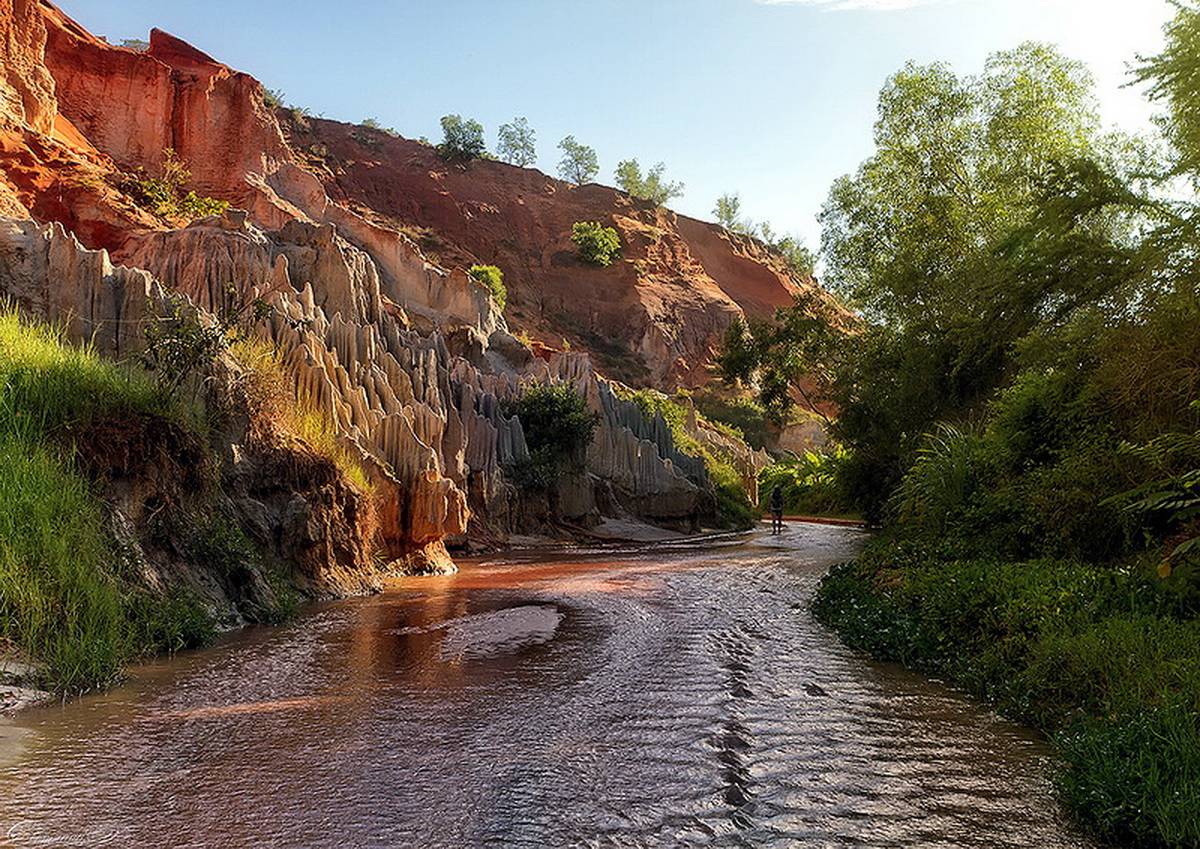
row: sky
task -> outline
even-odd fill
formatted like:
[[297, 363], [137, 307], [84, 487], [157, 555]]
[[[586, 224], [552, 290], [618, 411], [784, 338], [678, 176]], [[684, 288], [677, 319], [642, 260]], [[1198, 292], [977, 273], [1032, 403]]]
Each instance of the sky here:
[[409, 137], [440, 138], [439, 117], [454, 112], [480, 120], [493, 148], [498, 125], [524, 115], [537, 133], [538, 168], [555, 174], [559, 140], [568, 133], [598, 150], [601, 182], [611, 183], [617, 161], [635, 156], [644, 167], [663, 160], [669, 178], [685, 183], [685, 194], [670, 205], [680, 212], [709, 220], [718, 195], [737, 192], [745, 216], [802, 237], [813, 249], [819, 245], [818, 213], [832, 182], [871, 154], [877, 94], [887, 77], [908, 62], [948, 61], [959, 74], [978, 73], [987, 54], [1031, 40], [1050, 41], [1092, 69], [1105, 122], [1135, 130], [1148, 128], [1152, 109], [1128, 83], [1128, 62], [1158, 49], [1171, 8], [1167, 0], [426, 0], [368, 0], [334, 3], [323, 0], [58, 0], [65, 12], [110, 41], [146, 37], [151, 26], [166, 30], [285, 94], [285, 101], [326, 117], [354, 122], [369, 116]]

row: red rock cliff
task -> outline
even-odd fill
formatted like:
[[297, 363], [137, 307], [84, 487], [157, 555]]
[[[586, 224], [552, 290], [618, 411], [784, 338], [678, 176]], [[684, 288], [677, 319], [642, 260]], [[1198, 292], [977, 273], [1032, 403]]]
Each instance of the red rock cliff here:
[[[461, 166], [444, 163], [429, 146], [366, 128], [304, 117], [264, 105], [260, 83], [168, 34], [153, 29], [146, 52], [111, 46], [87, 32], [47, 0], [40, 0], [41, 21], [36, 21], [31, 0], [7, 0], [22, 18], [13, 31], [45, 30], [45, 65], [53, 79], [38, 73], [38, 33], [8, 43], [14, 58], [0, 93], [6, 111], [27, 113], [18, 122], [33, 127], [61, 126], [58, 140], [101, 172], [64, 189], [65, 166], [44, 151], [31, 156], [29, 140], [11, 146], [36, 165], [12, 192], [38, 219], [61, 221], [91, 247], [106, 247], [122, 260], [130, 232], [163, 227], [110, 190], [122, 173], [160, 171], [164, 149], [173, 148], [192, 170], [192, 189], [244, 208], [264, 227], [279, 227], [295, 217], [329, 224], [376, 259], [385, 278], [411, 277], [427, 257], [452, 272], [478, 262], [500, 265], [510, 292], [509, 325], [557, 348], [564, 342], [595, 353], [606, 370], [630, 382], [667, 387], [705, 383], [711, 357], [726, 326], [739, 315], [767, 315], [814, 282], [793, 277], [780, 258], [755, 241], [597, 185], [573, 186], [533, 170], [485, 160]], [[580, 263], [569, 235], [575, 221], [599, 221], [618, 229], [623, 243], [621, 259], [606, 269]], [[424, 300], [433, 309], [461, 297], [438, 292]], [[406, 303], [413, 290], [394, 282], [389, 294]]]

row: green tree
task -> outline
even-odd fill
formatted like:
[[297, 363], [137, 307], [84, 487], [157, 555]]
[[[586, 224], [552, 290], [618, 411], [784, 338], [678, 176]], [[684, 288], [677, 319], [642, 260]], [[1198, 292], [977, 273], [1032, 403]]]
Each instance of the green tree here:
[[629, 194], [640, 199], [647, 200], [659, 206], [666, 204], [670, 200], [683, 194], [684, 184], [680, 182], [665, 181], [664, 177], [665, 163], [659, 162], [643, 176], [638, 161], [634, 159], [620, 161], [615, 170], [615, 177], [619, 186]]
[[713, 212], [718, 224], [728, 230], [736, 232], [746, 232], [746, 224], [741, 217], [741, 205], [740, 198], [737, 193], [730, 194], [726, 193], [718, 197]]
[[558, 167], [559, 175], [567, 181], [580, 186], [593, 181], [599, 172], [598, 160], [594, 148], [577, 142], [573, 135], [569, 135], [560, 141], [558, 147], [564, 153]]
[[438, 147], [439, 154], [448, 161], [466, 161], [483, 157], [487, 154], [482, 124], [472, 119], [463, 119], [460, 115], [452, 114], [441, 117], [444, 140]]
[[830, 370], [842, 332], [839, 327], [844, 323], [830, 300], [823, 293], [808, 290], [797, 295], [792, 307], [777, 310], [773, 321], [753, 321], [749, 324], [739, 318], [727, 328], [721, 349], [716, 358], [718, 372], [727, 384], [752, 387], [771, 421], [782, 424], [788, 420], [795, 398], [799, 398], [807, 409], [824, 419], [827, 425], [833, 424], [820, 407], [818, 395], [827, 395], [832, 378]]
[[483, 287], [487, 291], [502, 313], [506, 307], [507, 301], [507, 289], [503, 281], [503, 273], [496, 265], [477, 265], [471, 266], [468, 272], [469, 276]]
[[588, 409], [586, 402], [570, 382], [531, 385], [518, 399], [503, 406], [505, 415], [519, 417], [530, 454], [529, 460], [509, 470], [521, 488], [536, 490], [550, 489], [561, 474], [581, 471], [598, 421], [597, 415]]
[[[764, 239], [771, 248], [779, 252], [783, 257], [788, 266], [797, 276], [805, 278], [811, 277], [814, 273], [816, 258], [812, 251], [796, 236], [786, 236], [776, 240], [769, 237], [769, 233], [764, 230]], [[763, 228], [769, 227], [764, 221]]]
[[502, 124], [498, 131], [497, 153], [500, 159], [511, 164], [523, 167], [532, 166], [536, 161], [535, 132], [529, 125], [525, 117], [517, 117], [510, 123]]
[[597, 222], [574, 222], [572, 229], [572, 240], [578, 248], [579, 257], [585, 262], [603, 267], [609, 266], [618, 254], [620, 249], [620, 236], [614, 228], [605, 226]]
[[1176, 14], [1165, 28], [1165, 45], [1162, 52], [1152, 57], [1139, 57], [1140, 63], [1135, 72], [1135, 80], [1148, 86], [1147, 94], [1151, 102], [1164, 103], [1168, 111], [1160, 117], [1160, 125], [1175, 149], [1175, 173], [1200, 174], [1200, 87], [1196, 84], [1200, 76], [1200, 9], [1193, 0], [1183, 0], [1176, 4]]
[[[1140, 203], [1127, 188], [1134, 145], [1100, 134], [1087, 71], [1044, 45], [1029, 44], [990, 57], [981, 76], [959, 78], [944, 65], [908, 66], [888, 80], [881, 94], [875, 134], [876, 152], [852, 175], [836, 180], [822, 213], [825, 280], [863, 319], [849, 334], [828, 334], [812, 322], [811, 303], [780, 312], [773, 321], [730, 332], [720, 364], [727, 379], [749, 381], [774, 415], [784, 414], [791, 398], [815, 391], [840, 410], [832, 430], [853, 452], [843, 468], [852, 489], [872, 502], [863, 506], [876, 514], [934, 424], [970, 416], [1021, 367], [1020, 357], [1075, 316], [1146, 275], [1136, 248]], [[777, 243], [797, 269], [811, 270], [811, 257], [797, 239], [785, 245]]]

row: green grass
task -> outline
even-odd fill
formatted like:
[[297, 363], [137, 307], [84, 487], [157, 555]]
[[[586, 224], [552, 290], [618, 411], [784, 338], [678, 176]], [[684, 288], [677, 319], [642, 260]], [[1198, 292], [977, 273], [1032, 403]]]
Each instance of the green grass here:
[[46, 667], [44, 686], [75, 693], [110, 681], [129, 658], [154, 650], [195, 644], [211, 634], [211, 626], [197, 601], [178, 592], [164, 603], [125, 582], [120, 574], [122, 560], [104, 530], [102, 504], [74, 462], [72, 440], [94, 422], [133, 416], [167, 416], [184, 423], [192, 421], [194, 412], [163, 398], [148, 378], [99, 359], [92, 351], [65, 345], [58, 331], [21, 320], [13, 310], [0, 311], [0, 636]]
[[363, 493], [372, 493], [372, 486], [363, 465], [338, 439], [335, 426], [310, 398], [298, 397], [292, 390], [280, 355], [268, 342], [255, 338], [239, 339], [230, 348], [230, 352], [248, 372], [247, 390], [259, 412], [284, 431], [303, 440], [314, 452], [334, 463], [347, 479]]
[[29, 655], [48, 665], [52, 679], [66, 690], [110, 679], [115, 675], [126, 653], [121, 593], [115, 579], [105, 568], [109, 554], [103, 532], [99, 506], [82, 479], [44, 448], [8, 433], [0, 438], [0, 633]]
[[144, 372], [103, 360], [90, 349], [66, 344], [60, 331], [42, 324], [30, 322], [9, 308], [0, 310], [0, 433], [20, 432], [28, 439], [46, 439], [89, 423], [97, 418], [134, 413], [170, 419], [189, 429], [201, 429], [204, 421], [202, 409], [166, 397]]
[[1014, 562], [946, 558], [913, 544], [883, 538], [871, 545], [860, 560], [831, 570], [813, 603], [818, 618], [836, 629], [851, 646], [949, 679], [995, 706], [1001, 712], [1049, 733], [1063, 759], [1058, 784], [1064, 801], [1097, 835], [1133, 846], [1200, 847], [1200, 622], [1181, 616], [1170, 584], [1155, 577], [1153, 557], [1112, 567], [1057, 560]]

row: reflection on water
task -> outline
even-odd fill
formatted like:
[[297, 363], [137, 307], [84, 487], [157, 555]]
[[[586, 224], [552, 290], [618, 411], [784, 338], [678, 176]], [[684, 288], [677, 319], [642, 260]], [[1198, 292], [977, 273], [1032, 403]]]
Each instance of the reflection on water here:
[[805, 606], [825, 566], [852, 553], [859, 537], [850, 529], [795, 525], [783, 535], [598, 550], [470, 564], [455, 576], [404, 581], [380, 597], [321, 606], [290, 627], [238, 633], [220, 646], [141, 668], [128, 686], [62, 707], [39, 710], [0, 731], [20, 752], [0, 761], [0, 834], [15, 846], [786, 846], [1086, 846], [1061, 820], [1047, 787], [1043, 744], [943, 688], [890, 666], [872, 664], [846, 650], [813, 621]]

